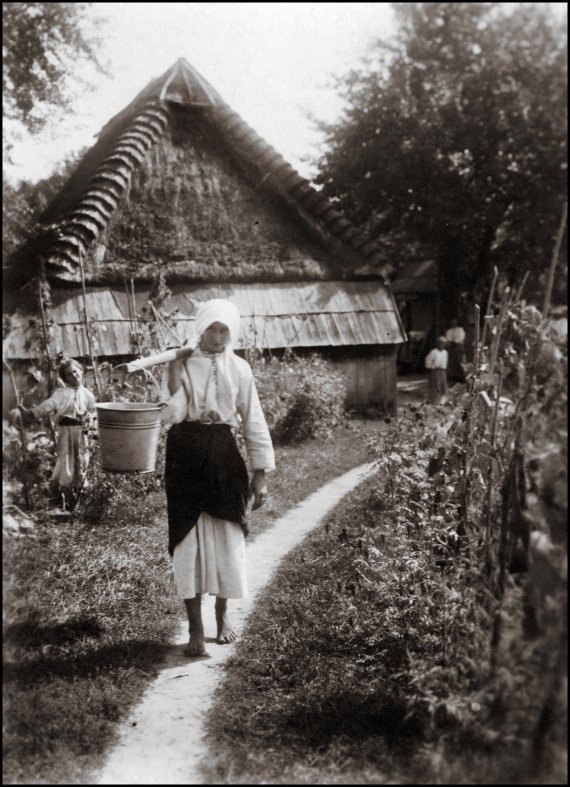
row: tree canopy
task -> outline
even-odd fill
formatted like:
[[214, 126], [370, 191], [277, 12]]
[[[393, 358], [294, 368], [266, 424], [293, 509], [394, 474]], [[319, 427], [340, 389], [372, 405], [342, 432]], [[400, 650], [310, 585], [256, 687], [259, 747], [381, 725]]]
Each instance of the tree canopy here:
[[442, 286], [442, 302], [449, 318], [456, 312], [460, 292], [484, 286], [495, 264], [513, 281], [530, 269], [532, 283], [543, 279], [561, 214], [566, 190], [566, 33], [545, 7], [528, 4], [466, 3], [395, 3], [399, 30], [393, 42], [379, 40], [364, 66], [338, 79], [338, 87], [347, 102], [343, 117], [335, 124], [320, 126], [328, 133], [317, 181], [357, 221], [365, 223], [383, 246], [391, 262], [401, 263], [416, 255], [438, 259]]
[[64, 187], [84, 150], [60, 164], [58, 170], [46, 178], [33, 183], [24, 180], [14, 184], [3, 178], [3, 211], [2, 260], [3, 272], [7, 272], [10, 257], [27, 237], [37, 231], [36, 223], [53, 198]]
[[3, 3], [3, 77], [4, 117], [19, 122], [31, 133], [37, 133], [44, 127], [54, 107], [64, 110], [69, 106], [71, 99], [70, 86], [74, 83], [80, 83], [85, 87], [86, 81], [78, 69], [89, 65], [100, 71], [104, 71], [96, 51], [99, 40], [92, 29], [88, 33], [83, 21], [86, 10], [92, 3], [19, 3]]
[[[105, 72], [97, 54], [98, 39], [91, 24], [85, 24], [84, 16], [91, 3], [10, 3], [3, 3], [3, 73], [4, 119], [10, 121], [4, 128], [4, 154], [8, 162], [13, 144], [23, 132], [36, 135], [53, 119], [54, 109], [64, 112], [73, 103], [73, 86], [90, 86], [85, 77], [85, 66]], [[24, 181], [15, 185], [3, 176], [3, 266], [10, 255], [32, 229], [34, 222], [69, 173], [71, 162], [67, 162], [60, 167], [58, 172], [35, 184]]]

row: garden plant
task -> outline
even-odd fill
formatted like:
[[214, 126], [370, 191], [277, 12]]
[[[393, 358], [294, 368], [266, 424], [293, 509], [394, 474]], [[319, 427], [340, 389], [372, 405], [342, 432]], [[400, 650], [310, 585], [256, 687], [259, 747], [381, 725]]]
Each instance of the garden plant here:
[[412, 405], [368, 441], [378, 472], [350, 496], [283, 566], [246, 630], [209, 718], [210, 735], [218, 752], [208, 776], [227, 783], [246, 783], [260, 773], [275, 783], [384, 783], [558, 783], [565, 779], [566, 527], [566, 339], [561, 325], [508, 292], [486, 316], [466, 386], [456, 388], [445, 406]]

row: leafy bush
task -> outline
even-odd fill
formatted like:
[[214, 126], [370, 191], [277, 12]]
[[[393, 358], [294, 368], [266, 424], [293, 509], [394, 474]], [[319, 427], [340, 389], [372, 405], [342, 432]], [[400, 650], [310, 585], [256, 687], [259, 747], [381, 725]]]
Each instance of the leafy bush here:
[[295, 389], [285, 400], [286, 410], [274, 423], [271, 434], [277, 444], [289, 444], [309, 439], [326, 439], [331, 435], [332, 431], [343, 419], [345, 412], [344, 402], [346, 395], [344, 376], [331, 364], [316, 353], [302, 359], [289, 353], [281, 371], [281, 381], [286, 374], [293, 378]]
[[28, 510], [37, 510], [46, 506], [51, 487], [51, 474], [56, 461], [54, 440], [50, 429], [40, 424], [29, 430], [4, 423], [3, 430], [3, 481], [10, 490], [10, 499], [5, 502], [26, 508]]
[[272, 431], [275, 426], [286, 414], [291, 400], [291, 394], [284, 389], [283, 380], [283, 375], [287, 365], [275, 357], [268, 359], [264, 358], [258, 353], [250, 351], [245, 354], [248, 361], [252, 367], [256, 385], [263, 411], [270, 431]]

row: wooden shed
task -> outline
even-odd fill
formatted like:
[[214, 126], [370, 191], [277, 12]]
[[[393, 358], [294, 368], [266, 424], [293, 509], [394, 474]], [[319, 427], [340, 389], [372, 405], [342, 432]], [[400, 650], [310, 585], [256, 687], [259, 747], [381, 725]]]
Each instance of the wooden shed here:
[[[197, 303], [212, 297], [227, 297], [236, 303], [242, 316], [241, 348], [256, 346], [267, 351], [291, 347], [324, 351], [346, 370], [349, 381], [348, 405], [394, 407], [397, 347], [407, 339], [385, 276], [386, 264], [372, 239], [354, 226], [247, 125], [185, 60], [178, 60], [168, 72], [152, 82], [123, 111], [110, 120], [40, 220], [42, 228], [14, 255], [7, 280], [12, 297], [9, 303], [10, 322], [4, 345], [4, 357], [21, 362], [38, 358], [43, 348], [37, 325], [42, 306], [49, 347], [86, 359], [89, 345], [99, 359], [120, 360], [137, 356], [136, 331], [149, 330], [153, 291], [159, 276], [172, 292], [161, 306], [175, 314], [174, 323], [181, 340], [190, 336]], [[33, 294], [42, 291], [41, 305]], [[91, 329], [86, 334], [85, 314]]]

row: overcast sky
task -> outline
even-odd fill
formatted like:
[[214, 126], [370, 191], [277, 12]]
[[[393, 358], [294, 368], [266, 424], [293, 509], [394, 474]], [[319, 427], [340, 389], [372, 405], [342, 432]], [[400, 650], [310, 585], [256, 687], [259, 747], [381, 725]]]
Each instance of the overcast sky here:
[[94, 143], [94, 137], [111, 117], [125, 107], [150, 81], [163, 73], [180, 57], [185, 57], [212, 85], [234, 110], [307, 178], [313, 171], [303, 159], [315, 154], [319, 136], [307, 116], [307, 109], [320, 119], [333, 120], [341, 111], [341, 102], [331, 85], [331, 76], [345, 73], [357, 64], [375, 38], [387, 35], [393, 28], [393, 14], [389, 3], [207, 3], [94, 3], [92, 13], [105, 21], [101, 28], [104, 39], [101, 55], [108, 62], [111, 78], [97, 76], [97, 89], [91, 92], [80, 92], [74, 102], [73, 113], [29, 143], [14, 150], [16, 166], [6, 168], [7, 175], [13, 179], [35, 180], [46, 177], [70, 154]]

